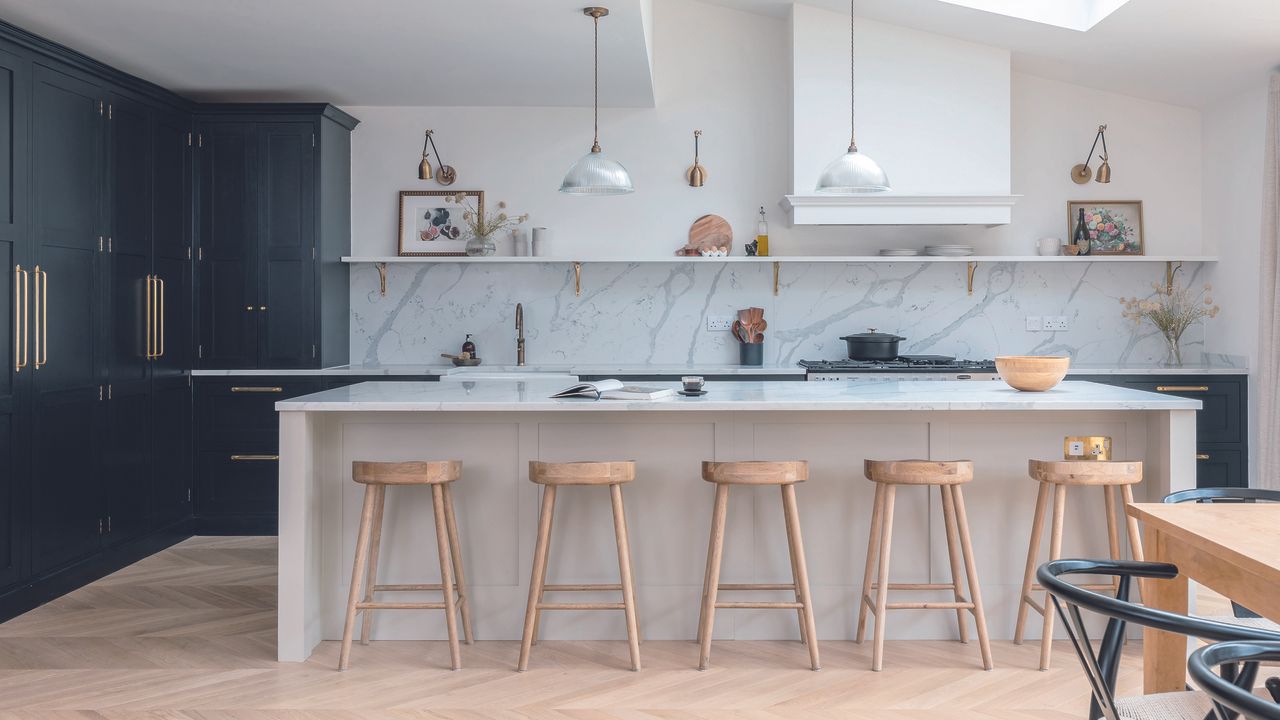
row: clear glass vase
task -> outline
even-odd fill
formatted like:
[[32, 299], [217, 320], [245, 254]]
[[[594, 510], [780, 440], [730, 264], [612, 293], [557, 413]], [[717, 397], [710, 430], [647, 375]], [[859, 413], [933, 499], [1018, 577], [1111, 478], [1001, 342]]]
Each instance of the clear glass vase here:
[[1181, 367], [1183, 364], [1180, 345], [1180, 335], [1176, 335], [1171, 333], [1164, 333], [1164, 338], [1166, 342], [1167, 355], [1165, 364], [1170, 367]]
[[474, 257], [486, 257], [493, 256], [496, 252], [496, 243], [491, 235], [475, 235], [465, 243], [465, 252], [467, 256]]

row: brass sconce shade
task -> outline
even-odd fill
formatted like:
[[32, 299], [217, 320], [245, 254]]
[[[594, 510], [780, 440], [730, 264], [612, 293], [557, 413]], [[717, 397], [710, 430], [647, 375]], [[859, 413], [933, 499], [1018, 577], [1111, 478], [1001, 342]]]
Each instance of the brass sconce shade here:
[[695, 156], [693, 165], [686, 170], [686, 179], [690, 187], [700, 188], [704, 185], [708, 175], [706, 168], [699, 163], [699, 141], [702, 131], [700, 130], [694, 130], [695, 148]]
[[[429, 129], [425, 131], [424, 145], [418, 171], [418, 177], [422, 180], [429, 180], [433, 178], [441, 185], [446, 186], [453, 184], [456, 179], [456, 170], [451, 166], [443, 164], [433, 139], [433, 130]], [[428, 154], [428, 146], [435, 153], [439, 166], [433, 173]]]
[[586, 7], [582, 12], [594, 20], [594, 65], [594, 141], [590, 152], [575, 163], [566, 174], [559, 191], [571, 195], [617, 195], [633, 193], [635, 189], [628, 171], [619, 163], [604, 157], [599, 143], [598, 120], [599, 71], [598, 58], [598, 34], [600, 18], [607, 16], [610, 12], [605, 7]]
[[[1099, 126], [1092, 145], [1085, 162], [1074, 166], [1071, 171], [1071, 179], [1078, 184], [1086, 184], [1092, 179], [1104, 184], [1111, 182], [1111, 170], [1105, 136], [1106, 124]], [[1089, 164], [1100, 140], [1102, 144], [1103, 153], [1099, 158], [1103, 161], [1095, 176]]]
[[854, 0], [850, 0], [850, 76], [851, 80], [850, 111], [851, 136], [848, 151], [828, 164], [819, 178], [814, 192], [832, 195], [855, 195], [884, 192], [891, 189], [886, 173], [872, 158], [859, 152], [856, 144], [855, 85], [855, 31]]

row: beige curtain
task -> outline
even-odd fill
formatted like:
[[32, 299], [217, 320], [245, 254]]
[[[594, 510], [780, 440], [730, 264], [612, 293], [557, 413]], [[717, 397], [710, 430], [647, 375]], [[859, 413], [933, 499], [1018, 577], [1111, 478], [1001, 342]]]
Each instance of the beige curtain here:
[[1261, 487], [1280, 489], [1280, 432], [1280, 73], [1271, 77], [1268, 99], [1268, 117], [1264, 161], [1264, 190], [1261, 247], [1260, 318], [1257, 372], [1255, 378], [1258, 401], [1257, 466], [1257, 484]]

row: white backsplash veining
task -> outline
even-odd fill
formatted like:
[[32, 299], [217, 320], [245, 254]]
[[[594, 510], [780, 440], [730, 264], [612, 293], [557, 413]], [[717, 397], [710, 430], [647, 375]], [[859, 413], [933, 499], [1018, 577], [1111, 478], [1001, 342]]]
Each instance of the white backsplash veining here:
[[[705, 330], [708, 315], [732, 315], [738, 308], [763, 307], [768, 322], [764, 362], [790, 364], [802, 359], [845, 358], [845, 345], [840, 336], [872, 327], [907, 337], [899, 351], [909, 354], [941, 354], [984, 359], [1000, 354], [1071, 354], [1076, 362], [1095, 364], [1156, 363], [1165, 359], [1164, 341], [1152, 326], [1136, 326], [1121, 316], [1120, 296], [1151, 295], [1151, 283], [1164, 279], [1163, 265], [1124, 263], [979, 263], [972, 297], [966, 293], [965, 263], [781, 264], [780, 294], [772, 295], [772, 263], [595, 263], [582, 266], [582, 296], [575, 296], [573, 268], [568, 263], [489, 265], [452, 263], [389, 265], [386, 297], [380, 296], [377, 271], [367, 264], [351, 268], [352, 362], [365, 365], [438, 362], [440, 352], [456, 353], [470, 332], [486, 365], [515, 363], [514, 305], [524, 303], [528, 363], [735, 364], [738, 345], [730, 333]], [[1064, 315], [1071, 319], [1069, 332], [1026, 332], [1025, 316]], [[1203, 350], [1203, 326], [1194, 326], [1183, 336], [1184, 356]], [[1189, 264], [1178, 278], [1181, 283], [1199, 283], [1202, 266]]]

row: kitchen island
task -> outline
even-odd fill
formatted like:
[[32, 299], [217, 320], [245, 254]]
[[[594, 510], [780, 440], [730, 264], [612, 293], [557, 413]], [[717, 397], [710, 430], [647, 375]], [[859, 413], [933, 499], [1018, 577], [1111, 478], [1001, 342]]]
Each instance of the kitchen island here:
[[[1059, 458], [1066, 435], [1110, 435], [1116, 459], [1146, 461], [1146, 478], [1135, 494], [1140, 502], [1195, 485], [1196, 400], [1083, 382], [1066, 382], [1046, 393], [1020, 393], [999, 382], [872, 382], [841, 384], [754, 381], [708, 383], [706, 396], [645, 402], [550, 399], [562, 382], [500, 380], [450, 383], [362, 383], [276, 403], [280, 419], [279, 660], [304, 661], [320, 641], [340, 638], [363, 489], [349, 479], [352, 460], [457, 459], [465, 465], [454, 494], [477, 639], [519, 639], [527, 593], [538, 508], [538, 488], [527, 480], [528, 460], [636, 460], [638, 478], [624, 489], [642, 626], [646, 639], [686, 639], [695, 636], [713, 489], [698, 477], [701, 460], [790, 459], [810, 461], [810, 480], [797, 489], [820, 639], [851, 639], [861, 582], [874, 488], [862, 476], [862, 459], [972, 459], [977, 473], [965, 496], [992, 637], [1011, 637], [1037, 486], [1025, 475], [1028, 458]], [[742, 489], [731, 497], [722, 583], [787, 582], [790, 570], [779, 498], [771, 488]], [[552, 547], [550, 583], [616, 582], [617, 569], [607, 495], [587, 488], [561, 493]], [[385, 522], [380, 580], [389, 583], [438, 583], [429, 492], [393, 489]], [[898, 494], [892, 582], [940, 582], [949, 577], [940, 502], [922, 490]], [[1107, 546], [1102, 500], [1080, 492], [1068, 514], [1064, 554], [1105, 555]], [[717, 615], [716, 639], [796, 638], [794, 614], [736, 609]], [[552, 639], [617, 639], [625, 633], [620, 613], [562, 613], [545, 618], [543, 636]], [[443, 639], [442, 612], [377, 613], [374, 639]], [[943, 613], [907, 613], [889, 627], [890, 638], [954, 638], [954, 620]]]

